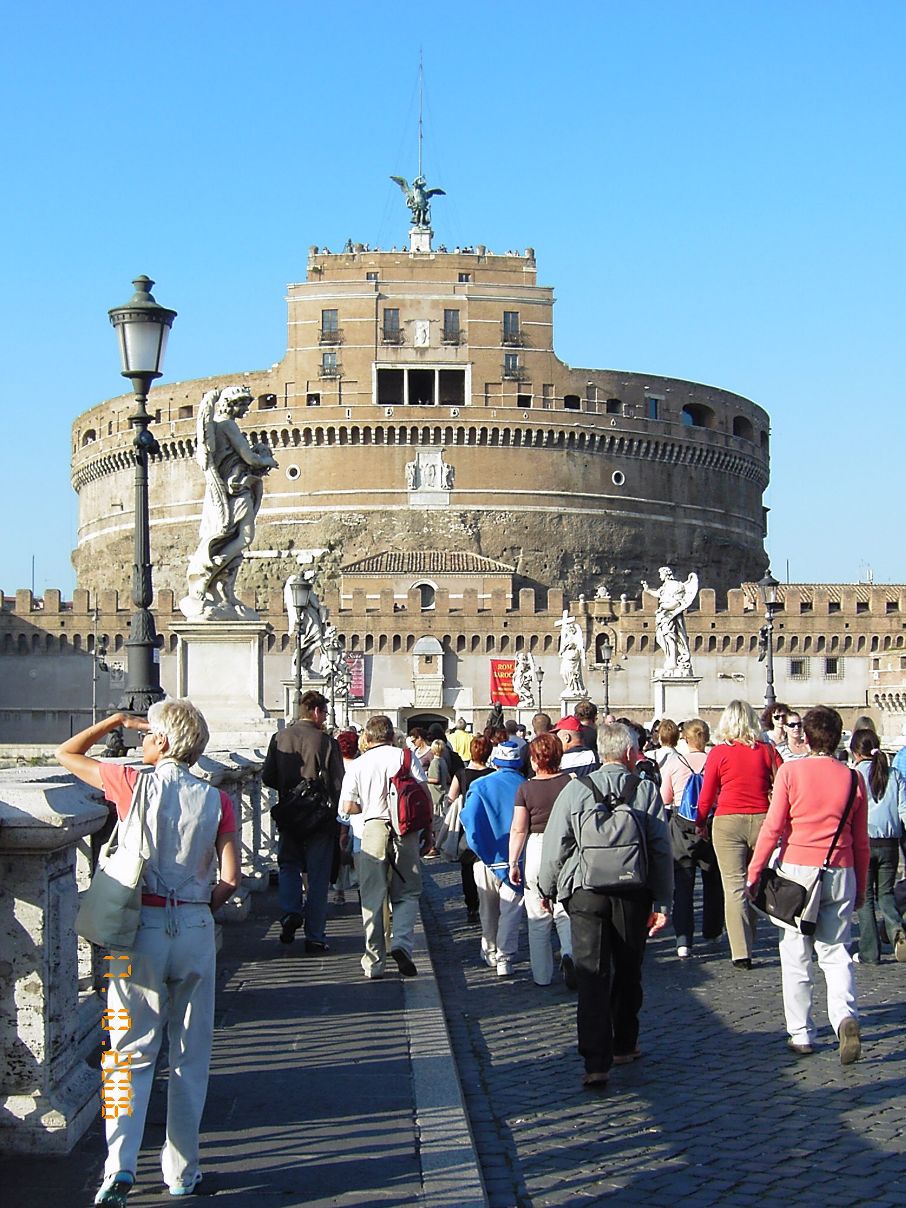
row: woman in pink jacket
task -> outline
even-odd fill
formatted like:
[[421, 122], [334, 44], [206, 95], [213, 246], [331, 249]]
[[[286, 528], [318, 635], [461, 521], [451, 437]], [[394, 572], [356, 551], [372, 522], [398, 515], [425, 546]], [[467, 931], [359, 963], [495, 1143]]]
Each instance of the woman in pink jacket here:
[[828, 1017], [839, 1040], [840, 1063], [847, 1065], [860, 1058], [861, 1045], [852, 957], [848, 949], [852, 912], [863, 904], [870, 851], [867, 828], [868, 807], [864, 780], [834, 758], [842, 730], [842, 719], [834, 709], [819, 707], [807, 711], [803, 724], [811, 751], [809, 757], [785, 763], [777, 774], [770, 809], [762, 827], [747, 874], [748, 890], [753, 890], [778, 844], [783, 872], [792, 879], [808, 885], [824, 861], [851, 796], [853, 801], [822, 884], [820, 908], [814, 937], [786, 928], [781, 929], [780, 950], [784, 1007], [790, 1050], [800, 1056], [813, 1054], [816, 1030], [812, 1012], [812, 957], [814, 952], [826, 981]]

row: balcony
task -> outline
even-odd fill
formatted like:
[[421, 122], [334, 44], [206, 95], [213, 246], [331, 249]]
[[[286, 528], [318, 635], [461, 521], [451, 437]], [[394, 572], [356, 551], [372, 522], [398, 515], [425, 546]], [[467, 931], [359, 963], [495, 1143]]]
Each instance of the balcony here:
[[381, 331], [381, 340], [382, 344], [402, 345], [404, 341], [404, 336], [402, 330], [397, 328], [383, 328]]
[[463, 331], [458, 329], [443, 329], [441, 337], [441, 342], [443, 345], [458, 346], [465, 343], [465, 335]]
[[517, 329], [503, 328], [501, 334], [501, 344], [508, 347], [525, 347], [527, 343], [525, 335], [521, 329]]
[[339, 345], [344, 341], [341, 328], [322, 328], [319, 332], [319, 344], [324, 345]]
[[505, 363], [502, 367], [501, 373], [503, 380], [514, 381], [525, 381], [528, 377], [527, 371], [524, 367], [517, 365], [508, 365]]
[[324, 379], [335, 379], [340, 377], [342, 368], [339, 363], [331, 365], [321, 365], [319, 368], [319, 378]]

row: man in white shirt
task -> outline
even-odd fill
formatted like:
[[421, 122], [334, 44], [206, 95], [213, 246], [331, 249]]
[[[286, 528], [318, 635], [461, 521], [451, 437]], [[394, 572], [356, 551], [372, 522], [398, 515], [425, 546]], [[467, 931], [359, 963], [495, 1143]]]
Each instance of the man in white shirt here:
[[[383, 977], [386, 958], [385, 905], [390, 906], [392, 934], [389, 954], [404, 976], [416, 976], [417, 969], [412, 959], [415, 925], [421, 888], [421, 875], [419, 855], [420, 834], [416, 832], [401, 836], [394, 831], [391, 819], [391, 798], [395, 793], [389, 779], [402, 768], [405, 752], [394, 745], [394, 726], [389, 717], [375, 714], [366, 723], [363, 742], [364, 754], [347, 767], [340, 795], [340, 811], [347, 815], [362, 814], [362, 847], [355, 857], [361, 903], [365, 943], [365, 950], [361, 962], [365, 977], [372, 980]], [[411, 758], [411, 774], [417, 780], [425, 782], [425, 774], [418, 758]]]

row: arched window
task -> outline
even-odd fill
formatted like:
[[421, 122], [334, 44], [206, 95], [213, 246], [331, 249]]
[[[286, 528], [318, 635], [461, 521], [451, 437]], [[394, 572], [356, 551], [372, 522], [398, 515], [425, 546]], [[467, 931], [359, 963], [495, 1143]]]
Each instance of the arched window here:
[[753, 442], [755, 437], [754, 428], [751, 422], [747, 417], [740, 415], [735, 415], [733, 421], [733, 432], [734, 436]]
[[434, 585], [428, 582], [421, 582], [413, 585], [413, 589], [419, 591], [420, 595], [420, 607], [421, 611], [433, 610], [435, 606], [436, 590]]
[[693, 426], [711, 428], [715, 427], [715, 414], [712, 409], [702, 404], [688, 403], [680, 412], [681, 422], [686, 426]]

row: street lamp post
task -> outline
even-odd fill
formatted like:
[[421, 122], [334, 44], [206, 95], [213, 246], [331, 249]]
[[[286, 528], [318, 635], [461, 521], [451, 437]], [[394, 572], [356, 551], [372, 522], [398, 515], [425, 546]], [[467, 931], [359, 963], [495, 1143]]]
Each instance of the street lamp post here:
[[311, 593], [311, 583], [304, 575], [300, 574], [291, 578], [289, 582], [289, 588], [296, 615], [296, 653], [294, 675], [294, 705], [291, 711], [293, 720], [297, 720], [299, 715], [299, 705], [302, 687], [302, 643], [304, 627], [304, 619]]
[[338, 634], [334, 631], [327, 636], [323, 643], [323, 648], [326, 654], [330, 671], [329, 724], [331, 728], [336, 729], [336, 683], [338, 671], [343, 658], [343, 649]]
[[603, 694], [604, 714], [610, 713], [609, 688], [609, 680], [611, 663], [614, 651], [614, 647], [609, 634], [605, 634], [604, 638], [601, 645], [601, 652], [603, 671]]
[[544, 676], [544, 672], [540, 665], [536, 665], [536, 671], [538, 690], [538, 712], [542, 712], [542, 685]]
[[764, 699], [766, 707], [772, 707], [776, 702], [774, 683], [773, 644], [773, 631], [774, 617], [779, 608], [778, 589], [779, 585], [769, 569], [758, 585], [765, 608], [765, 622], [760, 631], [760, 649], [759, 660], [766, 659], [766, 686]]
[[153, 598], [149, 529], [148, 456], [160, 452], [158, 443], [148, 429], [152, 419], [146, 407], [151, 382], [160, 377], [168, 334], [177, 312], [158, 305], [149, 291], [155, 282], [142, 275], [133, 282], [136, 292], [127, 303], [108, 312], [119, 341], [123, 376], [131, 379], [136, 408], [129, 421], [135, 431], [133, 441], [135, 464], [135, 506], [132, 587], [133, 611], [127, 643], [127, 674], [120, 709], [142, 715], [164, 694], [160, 686], [159, 664], [155, 659], [157, 636], [154, 619], [150, 609]]

